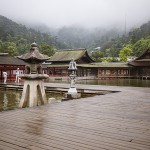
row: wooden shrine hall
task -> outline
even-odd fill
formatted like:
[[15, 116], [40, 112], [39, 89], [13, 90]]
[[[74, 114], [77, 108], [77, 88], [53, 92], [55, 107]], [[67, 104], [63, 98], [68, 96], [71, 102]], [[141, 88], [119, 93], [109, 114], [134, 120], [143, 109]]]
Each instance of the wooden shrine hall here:
[[148, 48], [142, 55], [135, 60], [128, 62], [123, 63], [121, 62], [116, 62], [112, 63], [110, 62], [102, 63], [104, 62], [99, 63], [95, 63], [89, 55], [86, 49], [78, 49], [64, 50], [56, 52], [47, 62], [42, 65], [49, 76], [59, 77], [63, 77], [68, 76], [68, 65], [72, 58], [76, 61], [78, 70], [77, 72], [77, 76], [80, 77], [91, 77], [103, 79], [104, 78], [141, 78], [145, 77], [150, 78], [150, 49]]
[[18, 58], [10, 56], [9, 55], [8, 53], [0, 53], [0, 79], [2, 82], [3, 78], [3, 72], [6, 71], [7, 71], [7, 80], [9, 81], [13, 81], [15, 80], [15, 76], [17, 68], [21, 69], [20, 70], [20, 74], [21, 72], [23, 75], [25, 68], [25, 63], [21, 60], [18, 59]]
[[[86, 79], [90, 78], [97, 78], [101, 79], [110, 78], [141, 78], [150, 79], [150, 48], [147, 49], [141, 56], [136, 59], [132, 61], [123, 63], [119, 62], [116, 62], [112, 63], [108, 62], [102, 63], [104, 62], [97, 63], [90, 57], [86, 49], [82, 48], [83, 49], [74, 49], [57, 51], [53, 56], [51, 56], [49, 60], [45, 61], [42, 65], [43, 71], [51, 77], [57, 78], [68, 77], [68, 67], [69, 63], [72, 59], [72, 58], [76, 61], [78, 70], [77, 71], [77, 77], [86, 77]], [[8, 80], [13, 81], [15, 78], [15, 73], [18, 67], [23, 74], [25, 71], [25, 63], [21, 60], [17, 59], [19, 58], [9, 56], [7, 53], [0, 53], [0, 79], [2, 82], [3, 78], [3, 71], [7, 71], [8, 76]]]
[[[49, 75], [50, 76], [60, 76], [65, 77], [63, 76], [68, 76], [68, 66], [71, 60], [74, 59], [75, 62], [76, 60], [78, 70], [77, 73], [78, 77], [91, 75], [91, 68], [88, 68], [83, 65], [85, 65], [93, 63], [94, 61], [88, 54], [87, 50], [83, 48], [82, 49], [78, 49], [64, 50], [58, 51], [47, 61], [43, 65], [43, 66]], [[94, 76], [96, 73], [97, 72], [93, 72]]]
[[150, 78], [150, 48], [148, 48], [141, 56], [134, 60], [128, 63], [128, 65], [133, 66], [134, 70], [133, 68], [132, 73], [133, 76], [137, 76], [141, 78], [145, 77], [146, 78]]

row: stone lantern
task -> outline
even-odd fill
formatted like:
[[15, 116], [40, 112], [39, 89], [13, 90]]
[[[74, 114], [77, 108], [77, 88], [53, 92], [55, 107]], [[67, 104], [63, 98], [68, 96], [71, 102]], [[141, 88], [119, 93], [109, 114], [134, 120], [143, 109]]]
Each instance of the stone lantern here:
[[76, 74], [77, 70], [76, 63], [73, 58], [70, 62], [68, 70], [70, 73], [69, 78], [70, 76], [70, 88], [68, 92], [68, 94], [77, 94], [77, 91], [75, 85], [76, 78]]
[[74, 60], [75, 59], [72, 59], [69, 64], [68, 72], [70, 73], [69, 78], [70, 76], [70, 87], [68, 91], [69, 92], [65, 94], [65, 96], [64, 100], [72, 99], [76, 99], [81, 97], [81, 93], [77, 93], [77, 90], [75, 86], [76, 78], [76, 74], [77, 70], [76, 63]]
[[38, 47], [36, 43], [32, 43], [29, 52], [20, 56], [17, 57], [22, 60], [28, 64], [25, 66], [25, 74], [20, 75], [19, 77], [25, 80], [22, 94], [21, 100], [19, 104], [20, 109], [21, 108], [23, 107], [27, 107], [28, 104], [29, 106], [30, 107], [37, 106], [39, 102], [42, 104], [46, 104], [47, 102], [45, 91], [43, 83], [43, 79], [49, 78], [48, 77], [48, 75], [44, 74], [43, 74], [41, 65], [44, 61], [49, 59], [50, 58], [46, 55], [41, 54], [38, 49]]

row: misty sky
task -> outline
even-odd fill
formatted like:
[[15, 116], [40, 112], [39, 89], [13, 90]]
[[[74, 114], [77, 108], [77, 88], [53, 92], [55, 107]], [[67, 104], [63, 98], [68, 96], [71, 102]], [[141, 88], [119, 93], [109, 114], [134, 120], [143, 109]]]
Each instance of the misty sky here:
[[91, 28], [96, 27], [107, 27], [114, 26], [124, 28], [125, 24], [125, 17], [126, 19], [127, 28], [134, 27], [138, 26], [150, 20], [150, 0], [0, 0], [0, 14], [9, 18], [15, 21], [26, 23], [28, 22], [33, 24], [38, 23], [44, 24], [55, 28], [63, 26], [78, 25]]

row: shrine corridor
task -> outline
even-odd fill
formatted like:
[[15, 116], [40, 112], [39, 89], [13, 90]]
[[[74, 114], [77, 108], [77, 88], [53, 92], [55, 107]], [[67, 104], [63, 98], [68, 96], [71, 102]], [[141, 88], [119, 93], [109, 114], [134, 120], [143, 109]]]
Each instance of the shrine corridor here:
[[[103, 95], [99, 95], [92, 97], [84, 98], [62, 102], [50, 104], [45, 105], [32, 108], [17, 109], [15, 110], [0, 112], [0, 150], [150, 150], [150, 88], [130, 87], [122, 87], [94, 85], [77, 85], [77, 88], [83, 88], [104, 90], [121, 91], [119, 92]], [[48, 84], [47, 82], [46, 86], [67, 87], [69, 86], [66, 84]]]

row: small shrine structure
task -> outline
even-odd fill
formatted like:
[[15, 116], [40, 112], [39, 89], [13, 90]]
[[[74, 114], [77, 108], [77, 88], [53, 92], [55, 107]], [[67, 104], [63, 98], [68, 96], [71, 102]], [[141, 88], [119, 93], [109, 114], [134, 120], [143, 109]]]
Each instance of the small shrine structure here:
[[45, 91], [43, 83], [43, 79], [49, 78], [48, 77], [48, 75], [44, 74], [42, 71], [42, 69], [41, 64], [45, 61], [49, 59], [50, 58], [46, 55], [41, 54], [38, 49], [38, 45], [36, 43], [32, 43], [31, 46], [31, 48], [28, 53], [24, 54], [20, 56], [17, 57], [25, 62], [26, 62], [25, 70], [25, 74], [18, 76], [21, 78], [25, 80], [23, 90], [21, 101], [20, 100], [19, 106], [20, 108], [29, 106], [30, 107], [36, 106], [40, 103], [41, 104], [46, 104], [47, 102]]

